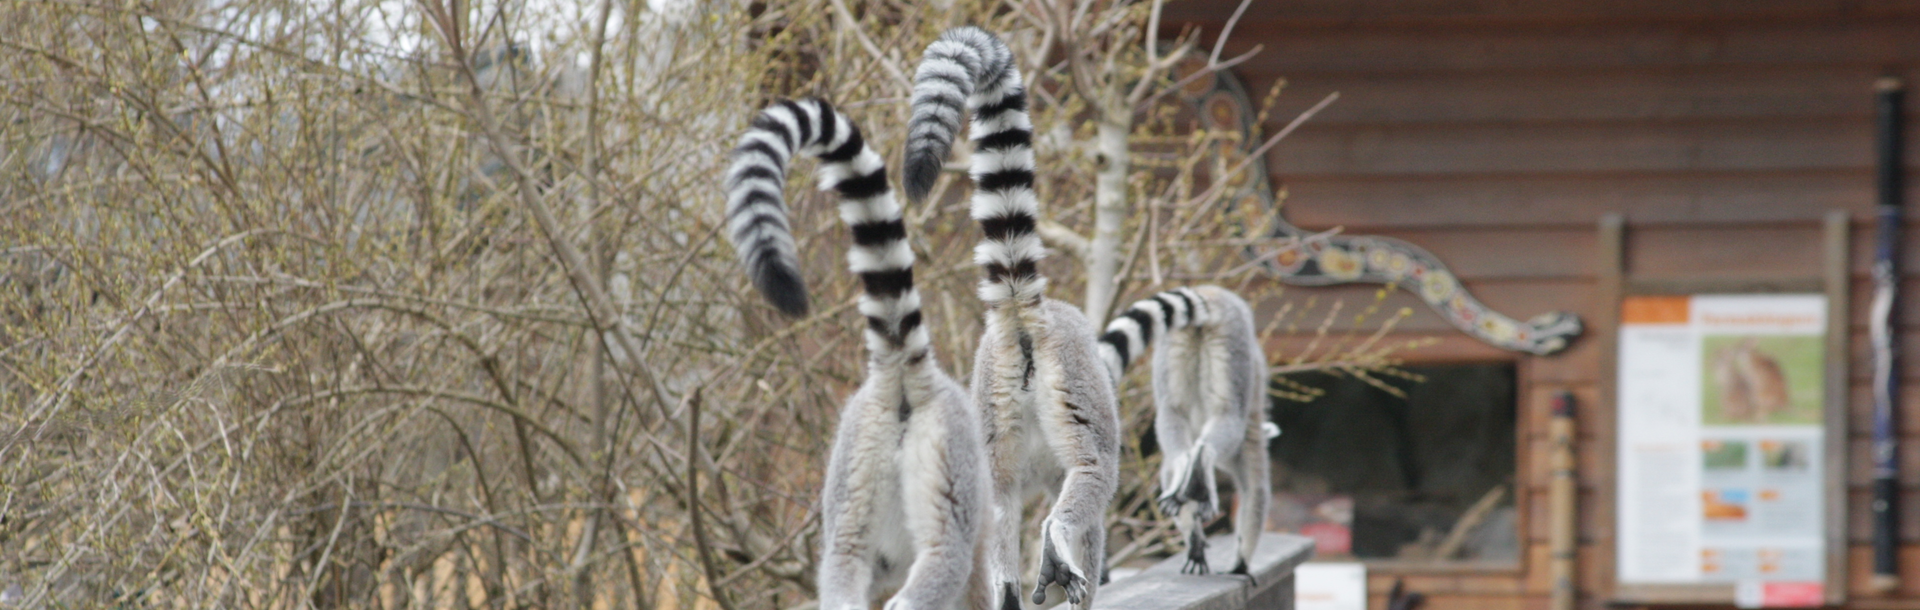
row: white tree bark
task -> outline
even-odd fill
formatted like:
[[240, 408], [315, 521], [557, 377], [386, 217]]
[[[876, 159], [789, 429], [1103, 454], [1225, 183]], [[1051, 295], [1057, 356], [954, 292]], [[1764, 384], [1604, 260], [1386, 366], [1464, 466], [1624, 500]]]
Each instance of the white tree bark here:
[[1130, 162], [1127, 137], [1131, 128], [1131, 106], [1119, 108], [1106, 108], [1097, 129], [1095, 147], [1097, 158], [1094, 233], [1088, 249], [1086, 294], [1084, 313], [1097, 324], [1104, 321], [1115, 297], [1116, 275], [1120, 260], [1119, 244], [1129, 210], [1127, 195]]

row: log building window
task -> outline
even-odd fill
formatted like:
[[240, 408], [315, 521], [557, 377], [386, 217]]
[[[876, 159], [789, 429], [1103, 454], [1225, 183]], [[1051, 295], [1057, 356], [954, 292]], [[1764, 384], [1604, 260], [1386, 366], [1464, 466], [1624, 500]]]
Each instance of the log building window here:
[[1275, 399], [1272, 419], [1283, 431], [1271, 444], [1275, 501], [1269, 520], [1270, 529], [1301, 532], [1318, 540], [1321, 558], [1351, 557], [1374, 562], [1429, 564], [1438, 562], [1517, 566], [1520, 544], [1513, 489], [1516, 476], [1516, 380], [1513, 362], [1406, 365], [1412, 379], [1382, 376], [1375, 379], [1398, 390], [1398, 396], [1355, 376], [1314, 373], [1292, 376], [1288, 380], [1325, 391], [1311, 402]]

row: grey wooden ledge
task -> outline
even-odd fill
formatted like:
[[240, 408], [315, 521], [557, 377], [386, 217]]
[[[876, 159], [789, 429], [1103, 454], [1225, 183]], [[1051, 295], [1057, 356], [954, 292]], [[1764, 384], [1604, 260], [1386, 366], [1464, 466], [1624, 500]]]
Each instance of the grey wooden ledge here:
[[[1313, 556], [1314, 544], [1311, 539], [1295, 535], [1266, 532], [1263, 536], [1251, 562], [1250, 571], [1256, 578], [1252, 584], [1243, 576], [1220, 573], [1201, 576], [1181, 574], [1184, 555], [1177, 555], [1132, 576], [1121, 579], [1099, 589], [1092, 610], [1290, 610], [1294, 605], [1294, 568]], [[1235, 565], [1235, 546], [1231, 534], [1211, 538], [1207, 555], [1212, 569], [1224, 571]]]

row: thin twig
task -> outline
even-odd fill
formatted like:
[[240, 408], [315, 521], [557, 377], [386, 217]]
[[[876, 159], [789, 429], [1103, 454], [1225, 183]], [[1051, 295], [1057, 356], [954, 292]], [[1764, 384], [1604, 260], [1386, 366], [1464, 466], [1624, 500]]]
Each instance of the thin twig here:
[[1230, 36], [1238, 21], [1251, 3], [1251, 0], [1242, 0], [1223, 28], [1222, 32], [1216, 37], [1216, 42], [1208, 60], [1208, 66], [1216, 66], [1220, 64], [1219, 57], [1226, 41]]
[[845, 27], [851, 32], [859, 43], [876, 62], [907, 90], [911, 91], [913, 87], [912, 80], [881, 51], [867, 35], [864, 29], [845, 4], [844, 0], [830, 0], [837, 14], [844, 23]]
[[1201, 204], [1179, 230], [1182, 235], [1192, 230], [1194, 222], [1203, 216], [1203, 212], [1218, 200], [1217, 196], [1231, 180], [1235, 176], [1257, 161], [1264, 162], [1264, 154], [1318, 112], [1337, 99], [1340, 95], [1337, 91], [1331, 93], [1314, 106], [1303, 112], [1261, 146], [1248, 154], [1240, 163], [1220, 176], [1214, 178], [1208, 188], [1199, 195], [1187, 201], [1179, 203], [1180, 208], [1195, 203]]
[[350, 501], [344, 504], [338, 503], [323, 504], [288, 512], [281, 516], [285, 518], [301, 517], [309, 514], [334, 510], [345, 507], [377, 510], [400, 509], [436, 513], [459, 517], [481, 525], [485, 525], [509, 534], [528, 542], [535, 542], [534, 537], [525, 531], [499, 521], [497, 517], [482, 515], [445, 507], [411, 502]]
[[684, 405], [689, 414], [687, 470], [686, 479], [688, 514], [694, 538], [711, 596], [723, 610], [733, 610], [731, 602], [719, 586], [721, 579], [703, 523], [701, 504], [698, 496], [699, 460], [694, 457], [699, 454], [700, 440], [698, 436], [701, 402], [701, 389], [697, 388], [689, 393]]

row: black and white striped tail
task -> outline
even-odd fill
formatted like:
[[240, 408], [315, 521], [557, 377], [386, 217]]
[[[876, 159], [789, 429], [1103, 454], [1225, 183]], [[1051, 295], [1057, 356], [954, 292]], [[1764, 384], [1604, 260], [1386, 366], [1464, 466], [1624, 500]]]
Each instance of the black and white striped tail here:
[[868, 318], [868, 346], [877, 353], [901, 349], [918, 356], [930, 343], [921, 322], [920, 299], [913, 282], [912, 269], [915, 258], [907, 242], [900, 206], [893, 196], [882, 158], [865, 143], [857, 125], [823, 100], [778, 101], [758, 114], [734, 151], [726, 179], [729, 232], [758, 289], [780, 310], [794, 316], [807, 312], [807, 295], [787, 217], [783, 194], [786, 172], [795, 154], [819, 157], [818, 179], [822, 189], [840, 194], [840, 216], [850, 227], [854, 243], [848, 255], [850, 269], [860, 276], [865, 287], [858, 309]]
[[980, 287], [981, 298], [992, 306], [1005, 302], [1036, 302], [1043, 296], [1046, 282], [1036, 266], [1046, 253], [1035, 231], [1039, 208], [1035, 193], [1032, 130], [1024, 84], [1009, 47], [995, 35], [973, 26], [950, 29], [928, 48], [916, 73], [906, 156], [905, 186], [910, 200], [919, 201], [929, 193], [958, 133], [963, 111], [972, 111], [970, 138], [975, 142], [971, 171], [975, 185], [970, 214], [981, 226], [986, 238], [976, 249], [975, 260], [987, 271]]
[[1184, 287], [1163, 292], [1149, 298], [1137, 301], [1109, 323], [1100, 339], [1099, 352], [1116, 383], [1128, 366], [1151, 346], [1154, 339], [1172, 330], [1209, 324], [1212, 320], [1210, 303], [1199, 292]]

